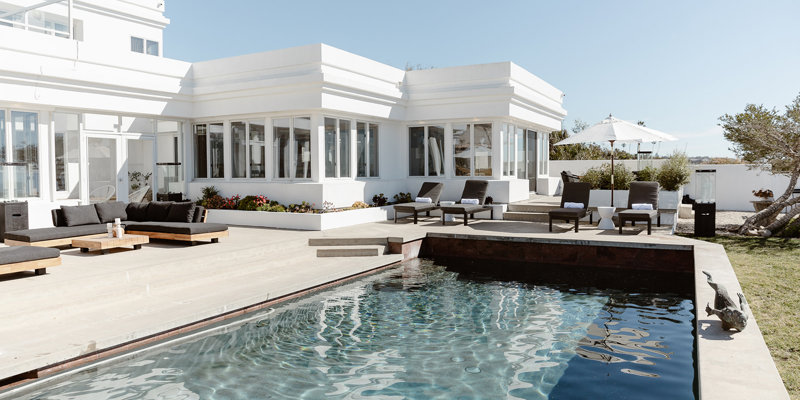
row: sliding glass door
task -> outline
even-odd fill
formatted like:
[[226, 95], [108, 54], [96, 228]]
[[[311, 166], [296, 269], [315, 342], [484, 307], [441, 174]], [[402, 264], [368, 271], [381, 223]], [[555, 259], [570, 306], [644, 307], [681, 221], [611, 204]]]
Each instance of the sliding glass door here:
[[87, 135], [87, 149], [88, 199], [89, 203], [95, 203], [118, 200], [118, 165], [117, 161], [118, 157], [119, 138], [105, 135]]

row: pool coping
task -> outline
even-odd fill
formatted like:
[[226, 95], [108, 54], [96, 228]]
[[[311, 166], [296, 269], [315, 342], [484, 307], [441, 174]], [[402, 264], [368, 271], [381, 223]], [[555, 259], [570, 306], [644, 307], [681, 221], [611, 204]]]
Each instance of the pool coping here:
[[[699, 271], [706, 270], [712, 273], [716, 281], [726, 286], [731, 294], [742, 291], [732, 267], [722, 246], [697, 240], [664, 235], [642, 236], [624, 236], [625, 241], [616, 241], [614, 236], [585, 239], [583, 235], [579, 237], [570, 233], [542, 234], [535, 232], [515, 237], [513, 232], [497, 232], [493, 234], [475, 234], [431, 232], [423, 226], [399, 235], [396, 227], [371, 224], [370, 228], [378, 227], [384, 230], [377, 237], [387, 237], [390, 245], [394, 244], [409, 251], [405, 258], [413, 258], [420, 247], [412, 245], [430, 237], [472, 239], [492, 241], [506, 241], [522, 243], [567, 244], [597, 246], [612, 248], [637, 248], [683, 250], [691, 249], [694, 253], [694, 268], [696, 317], [698, 397], [704, 399], [755, 398], [788, 399], [788, 394], [767, 348], [754, 317], [750, 316], [748, 327], [741, 333], [727, 333], [720, 331], [717, 317], [705, 317], [703, 310], [705, 304], [713, 299], [714, 293], [705, 280], [705, 276]], [[337, 285], [342, 280], [331, 280], [326, 285]], [[0, 394], [0, 398], [4, 398], [8, 392], [4, 390]], [[365, 270], [360, 275], [370, 273]], [[305, 291], [296, 293], [301, 296]]]

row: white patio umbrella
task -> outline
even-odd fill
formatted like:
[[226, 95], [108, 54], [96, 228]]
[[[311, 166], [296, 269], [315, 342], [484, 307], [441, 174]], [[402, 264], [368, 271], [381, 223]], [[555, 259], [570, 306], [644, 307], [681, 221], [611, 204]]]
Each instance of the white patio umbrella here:
[[598, 142], [610, 142], [612, 151], [611, 154], [611, 206], [613, 206], [614, 174], [614, 146], [615, 142], [651, 142], [674, 141], [678, 140], [676, 137], [659, 131], [626, 121], [615, 118], [610, 114], [609, 117], [590, 127], [555, 144], [556, 145], [561, 145]]

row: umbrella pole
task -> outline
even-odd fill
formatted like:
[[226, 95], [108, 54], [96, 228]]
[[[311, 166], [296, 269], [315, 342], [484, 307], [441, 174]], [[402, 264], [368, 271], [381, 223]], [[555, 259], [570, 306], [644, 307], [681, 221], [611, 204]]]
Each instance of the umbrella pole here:
[[610, 140], [611, 146], [611, 202], [610, 206], [613, 207], [614, 201], [614, 147], [614, 140]]

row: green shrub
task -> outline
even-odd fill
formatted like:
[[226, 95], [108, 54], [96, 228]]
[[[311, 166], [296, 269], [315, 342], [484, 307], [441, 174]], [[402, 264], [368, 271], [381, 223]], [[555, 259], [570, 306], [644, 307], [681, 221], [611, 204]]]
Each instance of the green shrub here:
[[396, 193], [393, 197], [395, 205], [396, 204], [406, 203], [413, 202], [412, 198], [411, 193], [407, 193], [401, 192], [397, 194]]
[[279, 204], [274, 204], [276, 205], [271, 205], [264, 211], [275, 212], [287, 212], [286, 208], [283, 205]]
[[662, 190], [671, 191], [676, 191], [682, 186], [688, 183], [691, 175], [691, 171], [689, 167], [689, 160], [685, 153], [675, 151], [668, 160], [659, 167], [656, 179]]
[[219, 190], [212, 186], [208, 186], [201, 189], [202, 197], [196, 201], [196, 205], [197, 204], [206, 208], [220, 208], [218, 207], [209, 207], [208, 204], [209, 199], [216, 197], [220, 197]]
[[658, 169], [652, 166], [648, 166], [640, 170], [639, 170], [636, 177], [638, 181], [657, 181]]
[[219, 195], [215, 194], [204, 200], [202, 206], [208, 209], [222, 209], [226, 203], [226, 199]]
[[[605, 163], [599, 167], [589, 168], [579, 181], [591, 183], [592, 189], [611, 189], [611, 163]], [[614, 164], [614, 190], [629, 190], [630, 184], [634, 179], [633, 173], [626, 168], [623, 164]]]
[[385, 206], [387, 204], [388, 200], [387, 198], [383, 193], [379, 193], [379, 194], [374, 195], [372, 199], [373, 205], [377, 207]]
[[297, 213], [314, 213], [314, 204], [310, 204], [304, 201], [300, 204], [291, 204], [286, 208], [288, 212]]

